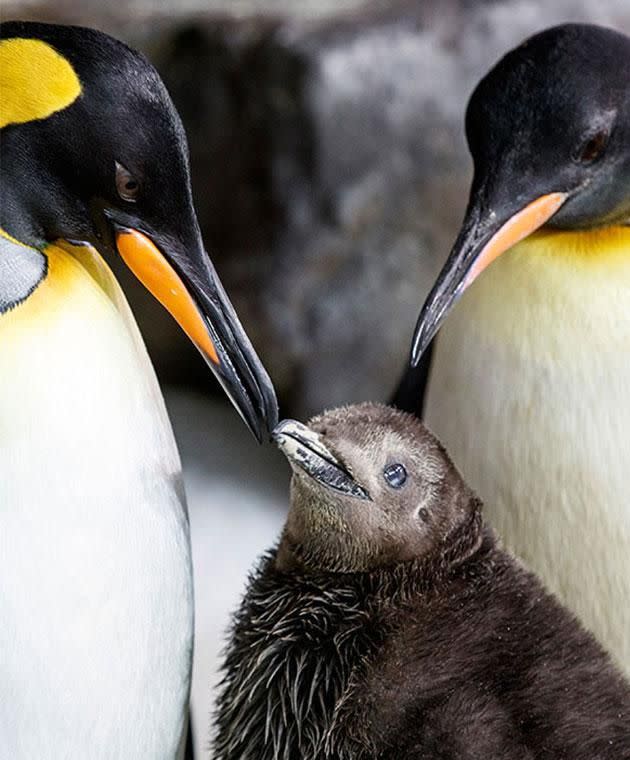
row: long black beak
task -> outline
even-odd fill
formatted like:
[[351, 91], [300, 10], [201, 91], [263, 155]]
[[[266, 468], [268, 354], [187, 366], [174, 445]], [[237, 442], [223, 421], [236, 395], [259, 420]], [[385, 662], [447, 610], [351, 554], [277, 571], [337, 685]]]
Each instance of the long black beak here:
[[278, 422], [278, 406], [272, 382], [255, 352], [244, 330], [207, 254], [201, 248], [192, 255], [187, 251], [185, 256], [174, 250], [166, 251], [168, 243], [156, 244], [150, 235], [133, 228], [115, 225], [115, 241], [118, 252], [137, 277], [173, 316], [199, 350], [244, 421], [260, 443], [268, 437]]
[[368, 491], [356, 482], [342, 461], [327, 448], [319, 435], [306, 426], [294, 420], [287, 419], [281, 422], [273, 432], [272, 436], [293, 467], [297, 467], [319, 483], [326, 487], [350, 496], [365, 500], [371, 500]]
[[459, 235], [451, 252], [420, 312], [414, 335], [411, 354], [411, 365], [418, 366], [423, 353], [440, 327], [447, 314], [478, 275], [497, 257], [540, 227], [553, 216], [567, 198], [567, 193], [553, 192], [536, 198], [530, 202], [502, 213], [488, 212], [481, 208], [480, 203], [471, 202]]
[[202, 287], [192, 282], [187, 283], [203, 316], [219, 362], [215, 362], [201, 349], [202, 354], [215, 374], [224, 390], [251, 431], [259, 442], [269, 439], [271, 433], [278, 423], [278, 403], [272, 381], [255, 351], [213, 267], [210, 287]]

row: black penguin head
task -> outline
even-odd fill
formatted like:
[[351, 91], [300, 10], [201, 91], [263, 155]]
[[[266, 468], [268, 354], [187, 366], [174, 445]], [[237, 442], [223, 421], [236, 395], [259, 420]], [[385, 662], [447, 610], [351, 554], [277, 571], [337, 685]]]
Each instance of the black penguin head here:
[[408, 560], [425, 558], [448, 546], [448, 538], [467, 522], [479, 506], [441, 445], [416, 418], [385, 406], [368, 403], [330, 411], [311, 420], [307, 426], [292, 420], [282, 421], [273, 435], [292, 465], [291, 504], [278, 561], [289, 566], [295, 559], [309, 569], [336, 572], [366, 571]]
[[629, 222], [630, 218], [630, 38], [612, 30], [590, 25], [567, 24], [538, 33], [507, 54], [481, 81], [471, 96], [466, 117], [466, 133], [474, 164], [474, 176], [467, 212], [454, 248], [422, 310], [416, 330], [412, 359], [416, 363], [450, 309], [479, 273], [504, 251], [543, 225], [564, 229], [586, 229]]
[[[20, 91], [11, 96], [17, 100], [12, 118], [10, 107], [2, 131], [2, 228], [22, 242], [40, 247], [58, 238], [91, 244], [102, 252], [117, 251], [147, 288], [168, 308], [203, 354], [250, 428], [260, 437], [277, 422], [277, 406], [271, 382], [246, 337], [203, 246], [192, 199], [186, 140], [183, 127], [159, 75], [143, 56], [122, 43], [93, 29], [14, 22], [0, 26], [4, 54], [19, 77]], [[47, 96], [37, 91], [44, 59], [59, 67], [59, 74], [48, 83], [47, 92], [58, 86], [59, 108], [44, 107]]]

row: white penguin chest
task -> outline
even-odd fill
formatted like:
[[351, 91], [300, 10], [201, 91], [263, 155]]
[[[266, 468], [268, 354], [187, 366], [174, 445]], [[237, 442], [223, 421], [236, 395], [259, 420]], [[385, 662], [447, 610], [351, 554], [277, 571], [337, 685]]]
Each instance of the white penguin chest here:
[[64, 250], [50, 248], [48, 276], [22, 305], [0, 316], [0, 575], [4, 578], [0, 595], [0, 679], [8, 696], [0, 706], [0, 756], [1, 760], [141, 757], [160, 759], [175, 757], [186, 721], [191, 660], [193, 603], [189, 532], [178, 456], [156, 379], [125, 302], [105, 269], [101, 283]]
[[584, 622], [630, 672], [630, 402], [630, 232], [619, 232], [598, 261], [596, 250], [590, 258], [557, 253], [553, 236], [542, 236], [521, 244], [498, 260], [472, 287], [446, 323], [437, 344], [427, 397], [427, 422], [448, 447], [457, 465], [485, 501], [487, 517], [506, 542]]

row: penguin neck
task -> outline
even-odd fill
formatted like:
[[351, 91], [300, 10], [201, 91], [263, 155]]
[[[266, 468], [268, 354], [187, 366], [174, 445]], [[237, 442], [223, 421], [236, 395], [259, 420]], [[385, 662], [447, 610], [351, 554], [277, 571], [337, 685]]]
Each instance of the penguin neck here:
[[[22, 441], [27, 462], [45, 439], [41, 431], [46, 431], [46, 446], [39, 455], [55, 458], [67, 453], [68, 476], [76, 483], [80, 481], [80, 472], [73, 472], [71, 452], [100, 459], [103, 472], [112, 464], [132, 476], [131, 467], [156, 461], [164, 454], [162, 465], [171, 476], [179, 472], [179, 464], [161, 394], [137, 327], [124, 297], [112, 273], [97, 252], [89, 246], [76, 247], [63, 242], [45, 247], [43, 254], [48, 262], [46, 275], [26, 299], [0, 316], [0, 340], [2, 347], [0, 382], [0, 418], [3, 430], [3, 447]], [[41, 466], [39, 478], [43, 481], [53, 473]], [[93, 491], [94, 483], [85, 482], [85, 488]]]
[[534, 364], [560, 362], [571, 367], [585, 358], [591, 362], [594, 352], [609, 354], [630, 348], [630, 311], [628, 305], [630, 294], [630, 227], [610, 227], [584, 231], [540, 231], [508, 251], [493, 264], [466, 293], [457, 309], [459, 316], [471, 321], [468, 328], [480, 340], [508, 347]]
[[14, 129], [3, 130], [0, 146], [1, 181], [0, 186], [0, 227], [13, 239], [17, 239], [22, 244], [41, 250], [46, 247], [47, 241], [55, 237], [59, 220], [72, 220], [72, 239], [91, 239], [93, 235], [87, 209], [81, 206], [75, 194], [61, 184], [57, 175], [47, 168], [46, 153], [51, 151], [50, 135], [44, 122], [40, 122], [37, 128], [42, 132], [39, 141], [34, 141], [30, 134], [31, 124], [21, 125]]

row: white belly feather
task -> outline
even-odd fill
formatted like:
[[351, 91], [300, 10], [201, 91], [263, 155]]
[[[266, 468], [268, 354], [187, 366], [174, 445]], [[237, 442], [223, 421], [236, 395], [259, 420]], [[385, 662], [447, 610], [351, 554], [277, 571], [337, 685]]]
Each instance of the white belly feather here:
[[51, 250], [49, 276], [23, 305], [0, 317], [0, 684], [0, 759], [5, 760], [99, 760], [125, 758], [170, 760], [176, 756], [186, 721], [191, 668], [193, 608], [189, 532], [178, 456], [156, 379], [125, 302], [103, 269], [101, 283], [88, 273], [66, 252]]
[[584, 622], [630, 673], [630, 231], [615, 239], [618, 250], [590, 256], [557, 255], [552, 236], [541, 236], [518, 246], [498, 260], [475, 284], [447, 320], [437, 344], [427, 401], [427, 423], [446, 444], [458, 466], [486, 503], [486, 515], [506, 542]]

